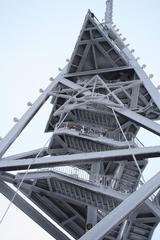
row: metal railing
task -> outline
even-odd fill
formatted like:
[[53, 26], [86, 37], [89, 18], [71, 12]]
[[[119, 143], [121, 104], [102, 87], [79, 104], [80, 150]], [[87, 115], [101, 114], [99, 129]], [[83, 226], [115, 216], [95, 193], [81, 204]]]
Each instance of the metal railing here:
[[[124, 141], [125, 143], [125, 139], [122, 133], [109, 132], [103, 129], [104, 130], [98, 130], [91, 128], [88, 126], [82, 126], [78, 124], [69, 122], [64, 122], [66, 123], [62, 123], [59, 127], [59, 129], [66, 129], [73, 130], [79, 132], [79, 135], [83, 135], [91, 137], [104, 137], [115, 140], [116, 141]], [[134, 134], [130, 133], [126, 133], [126, 138], [130, 141], [134, 142]]]
[[[73, 166], [67, 167], [69, 166], [65, 167], [56, 167], [49, 170], [51, 170], [56, 173], [70, 177], [76, 179], [93, 184], [97, 186], [101, 186], [105, 188], [110, 188], [116, 191], [118, 191], [124, 194], [128, 194], [132, 193], [141, 187], [144, 183], [140, 180], [135, 180], [135, 182], [132, 181], [132, 184], [126, 180], [122, 179], [119, 179], [115, 178], [100, 174], [96, 174], [90, 171], [87, 171], [87, 172], [76, 167], [71, 167]], [[160, 207], [160, 193], [156, 195], [154, 194], [152, 194], [149, 198], [150, 201], [157, 205], [157, 207]]]
[[[132, 193], [140, 188], [144, 183], [140, 180], [136, 180], [131, 183], [128, 181], [123, 179], [119, 179], [112, 177], [100, 174], [96, 174], [90, 171], [85, 171], [76, 167], [69, 166], [65, 166], [63, 167], [45, 168], [37, 171], [50, 171], [54, 173], [57, 173], [61, 175], [65, 176], [78, 180], [93, 184], [100, 187], [109, 188], [127, 195]], [[160, 208], [160, 192], [156, 193], [158, 194], [152, 194], [149, 198], [149, 200], [153, 203], [159, 208]]]
[[114, 190], [119, 191], [126, 194], [130, 193], [136, 190], [137, 184], [138, 186], [138, 181], [136, 180], [130, 184], [127, 180], [110, 177], [105, 175], [97, 174], [94, 173], [89, 171], [87, 172], [76, 167], [71, 167], [66, 166], [68, 167], [58, 167], [47, 169], [49, 170], [62, 175], [83, 181], [99, 186], [101, 186], [107, 188], [111, 188]]

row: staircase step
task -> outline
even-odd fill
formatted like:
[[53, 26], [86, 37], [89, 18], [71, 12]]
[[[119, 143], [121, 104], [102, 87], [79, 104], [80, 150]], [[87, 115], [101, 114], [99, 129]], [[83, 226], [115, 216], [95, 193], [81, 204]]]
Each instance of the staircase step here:
[[132, 240], [148, 240], [148, 237], [144, 236], [134, 233], [131, 232], [129, 235], [129, 239]]

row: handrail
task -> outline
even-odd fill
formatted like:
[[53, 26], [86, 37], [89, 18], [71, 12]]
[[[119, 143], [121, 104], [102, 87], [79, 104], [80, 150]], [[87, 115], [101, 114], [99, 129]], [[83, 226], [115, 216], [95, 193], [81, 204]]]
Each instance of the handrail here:
[[[115, 178], [100, 174], [96, 174], [90, 171], [86, 172], [84, 170], [78, 169], [80, 168], [69, 166], [71, 167], [60, 167], [50, 168], [49, 170], [56, 173], [63, 175], [68, 176], [72, 178], [87, 182], [94, 184], [98, 186], [102, 186], [106, 188], [110, 187], [111, 188], [114, 190], [119, 191], [126, 194], [130, 193], [134, 191], [135, 191], [139, 181], [135, 180], [135, 183], [133, 180], [133, 185], [130, 184], [127, 180]], [[123, 190], [121, 186], [122, 185], [124, 185], [125, 186]], [[46, 170], [48, 170], [47, 168]], [[126, 190], [125, 188], [126, 186]]]
[[[78, 124], [67, 122], [63, 123], [59, 126], [59, 129], [68, 129], [78, 131], [80, 135], [85, 135], [93, 137], [104, 137], [115, 140], [116, 141], [125, 141], [125, 140], [122, 133], [108, 132], [105, 130], [97, 130], [93, 128], [91, 128], [87, 126], [82, 126]], [[130, 133], [126, 133], [126, 136], [128, 140], [134, 142], [134, 134]]]
[[[49, 170], [55, 173], [76, 179], [90, 183], [95, 185], [104, 187], [105, 188], [110, 188], [116, 191], [118, 191], [124, 194], [127, 194], [132, 193], [136, 190], [140, 188], [144, 183], [140, 180], [131, 181], [133, 185], [132, 186], [128, 181], [124, 179], [120, 179], [100, 174], [97, 174], [90, 171], [87, 171], [87, 172], [76, 167], [69, 166], [71, 167], [58, 167], [47, 169], [46, 168], [47, 172]], [[155, 194], [152, 194], [149, 198], [150, 201], [154, 203], [159, 207], [160, 207], [160, 201]], [[124, 188], [122, 189], [121, 185], [124, 185]], [[126, 190], [125, 188], [126, 186]]]

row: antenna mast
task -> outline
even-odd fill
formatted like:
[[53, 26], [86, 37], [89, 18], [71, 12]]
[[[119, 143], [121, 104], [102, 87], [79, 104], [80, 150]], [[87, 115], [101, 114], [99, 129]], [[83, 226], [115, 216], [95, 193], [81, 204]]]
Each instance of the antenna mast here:
[[113, 20], [113, 0], [108, 0], [106, 1], [106, 5], [105, 20], [105, 24], [112, 24]]

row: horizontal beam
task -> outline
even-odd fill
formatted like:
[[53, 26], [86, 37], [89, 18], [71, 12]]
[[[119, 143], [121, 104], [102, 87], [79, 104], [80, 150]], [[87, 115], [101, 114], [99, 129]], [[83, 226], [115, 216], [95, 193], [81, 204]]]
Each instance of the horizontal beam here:
[[116, 161], [133, 160], [133, 158], [132, 154], [134, 154], [137, 160], [141, 160], [145, 158], [153, 158], [160, 157], [160, 145], [155, 147], [134, 148], [133, 147], [132, 152], [128, 149], [122, 149], [99, 152], [85, 153], [84, 153], [68, 155], [55, 156], [35, 158], [22, 159], [18, 160], [14, 159], [6, 160], [1, 159], [0, 162], [0, 171], [6, 171], [23, 170], [27, 169], [28, 165], [32, 162], [30, 169], [43, 168], [59, 166], [82, 164], [91, 163], [96, 161], [100, 159], [103, 161]]
[[[92, 38], [92, 44], [93, 42], [94, 44], [97, 43], [102, 42], [106, 40], [104, 37], [99, 37], [101, 38], [94, 38], [96, 39]], [[79, 43], [79, 45], [90, 44], [91, 40], [91, 39], [87, 39], [89, 40], [81, 40]]]
[[78, 240], [100, 240], [107, 234], [112, 231], [112, 229], [118, 225], [123, 221], [127, 218], [126, 217], [139, 207], [142, 203], [154, 193], [160, 186], [160, 171], [158, 174], [151, 179], [138, 190], [132, 194], [117, 207], [110, 213], [105, 217], [89, 231]]
[[[35, 222], [47, 232], [54, 238], [58, 240], [70, 240], [70, 238], [68, 237], [60, 230], [47, 219], [32, 206], [26, 201], [18, 194], [17, 193], [13, 201], [13, 204], [17, 207]], [[15, 191], [11, 188], [5, 183], [1, 181], [0, 182], [0, 193], [2, 194], [10, 201], [12, 200], [14, 195], [15, 195]]]
[[90, 75], [94, 75], [104, 73], [116, 72], [117, 71], [133, 70], [133, 68], [131, 67], [127, 67], [123, 66], [125, 67], [117, 67], [105, 69], [101, 69], [86, 71], [71, 73], [65, 74], [64, 76], [65, 78], [72, 77], [84, 76], [87, 75], [87, 76]]

